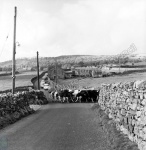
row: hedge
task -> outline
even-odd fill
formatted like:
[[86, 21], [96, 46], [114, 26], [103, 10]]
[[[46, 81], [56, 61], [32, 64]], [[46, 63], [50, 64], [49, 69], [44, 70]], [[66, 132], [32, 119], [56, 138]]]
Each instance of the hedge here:
[[13, 95], [12, 93], [6, 93], [0, 94], [0, 128], [2, 128], [9, 124], [13, 123], [22, 118], [30, 114], [34, 113], [34, 110], [31, 108], [30, 107], [31, 104], [37, 104], [41, 105], [49, 103], [48, 102], [48, 101], [44, 95], [45, 94], [41, 91], [38, 91], [33, 90], [29, 91], [17, 92], [17, 93]]

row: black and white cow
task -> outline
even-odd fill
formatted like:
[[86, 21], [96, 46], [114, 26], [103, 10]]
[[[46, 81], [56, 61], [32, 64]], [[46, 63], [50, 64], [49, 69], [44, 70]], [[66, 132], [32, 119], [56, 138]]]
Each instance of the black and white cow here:
[[65, 102], [69, 103], [76, 102], [74, 103], [81, 102], [79, 103], [92, 102], [98, 102], [99, 96], [99, 92], [101, 91], [97, 90], [77, 90], [61, 89], [63, 90], [56, 91], [52, 91], [51, 94], [52, 100], [53, 98], [55, 102], [60, 102], [64, 103]]
[[98, 102], [99, 96], [99, 90], [81, 90], [76, 96], [77, 100], [80, 102]]
[[63, 90], [60, 90], [58, 93], [58, 94], [60, 98], [62, 103], [63, 102], [64, 103], [65, 102], [69, 102], [67, 103], [72, 102], [72, 92], [71, 92], [67, 89]]

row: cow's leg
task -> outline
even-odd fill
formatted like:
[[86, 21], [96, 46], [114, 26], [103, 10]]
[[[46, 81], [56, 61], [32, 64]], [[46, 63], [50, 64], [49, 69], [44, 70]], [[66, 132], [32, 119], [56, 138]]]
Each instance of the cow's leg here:
[[60, 97], [59, 94], [57, 100], [58, 98], [58, 102], [60, 102]]
[[79, 103], [83, 102], [81, 100], [82, 97], [79, 97]]
[[63, 97], [63, 104], [65, 101], [65, 97]]
[[92, 103], [94, 103], [94, 98], [91, 98]]
[[69, 103], [69, 99], [70, 98], [66, 97], [67, 103]]
[[75, 97], [75, 103], [78, 102], [78, 97]]
[[63, 102], [63, 97], [60, 97], [60, 100], [62, 104]]
[[89, 101], [87, 97], [85, 97], [85, 102], [87, 103]]
[[56, 102], [56, 96], [54, 94], [54, 102]]

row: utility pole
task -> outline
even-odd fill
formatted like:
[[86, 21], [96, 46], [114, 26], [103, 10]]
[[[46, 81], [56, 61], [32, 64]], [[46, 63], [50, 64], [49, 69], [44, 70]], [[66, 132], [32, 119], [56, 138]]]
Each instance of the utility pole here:
[[120, 72], [120, 66], [121, 64], [120, 59], [120, 55], [119, 58], [119, 74]]
[[37, 73], [38, 85], [38, 90], [40, 90], [40, 86], [39, 77], [39, 60], [38, 56], [39, 54], [37, 50]]
[[57, 86], [57, 84], [58, 80], [57, 82], [58, 77], [57, 66], [57, 61], [55, 57], [55, 71], [56, 75], [55, 82]]
[[15, 72], [16, 66], [15, 61], [16, 47], [16, 23], [17, 11], [17, 7], [14, 8], [14, 14], [15, 12], [14, 17], [14, 31], [13, 44], [13, 52], [12, 65], [12, 94], [16, 93], [15, 92]]

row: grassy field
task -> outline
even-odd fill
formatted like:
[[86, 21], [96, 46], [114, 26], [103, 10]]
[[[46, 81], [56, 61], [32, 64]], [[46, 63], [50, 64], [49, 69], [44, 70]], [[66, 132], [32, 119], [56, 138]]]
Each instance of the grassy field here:
[[137, 67], [133, 68], [120, 68], [116, 67], [118, 68], [113, 68], [109, 70], [109, 68], [103, 69], [101, 70], [104, 72], [114, 72], [118, 73], [121, 72], [121, 73], [129, 71], [138, 70], [136, 71], [141, 70], [146, 69], [146, 68], [137, 68], [139, 67], [135, 68]]
[[[99, 78], [84, 78], [60, 80], [58, 82], [59, 84], [68, 85], [66, 86], [71, 85], [72, 82], [76, 87], [76, 88], [89, 87], [98, 87], [103, 83], [111, 83], [122, 82], [138, 80], [146, 80], [146, 72], [143, 73], [134, 73], [127, 75], [118, 75], [109, 77]], [[16, 77], [16, 87], [21, 86], [32, 86], [31, 79], [37, 75], [37, 73], [35, 72], [23, 72], [25, 73], [17, 74]], [[0, 78], [0, 91], [1, 91], [13, 88], [12, 87], [12, 77], [10, 76], [3, 76], [1, 77]]]
[[[16, 77], [16, 87], [21, 86], [29, 86], [31, 85], [32, 87], [31, 79], [37, 75], [37, 73], [35, 72], [22, 72], [24, 73], [17, 74]], [[11, 75], [9, 76], [1, 76], [0, 79], [0, 91], [7, 90], [7, 89], [11, 89], [12, 87], [12, 77]]]
[[142, 80], [146, 80], [146, 72], [142, 73], [135, 73], [127, 75], [118, 75], [109, 77], [99, 78], [86, 78], [78, 80], [79, 79], [73, 79], [59, 80], [59, 84], [69, 85], [73, 82], [78, 88], [79, 85], [79, 88], [86, 87], [96, 87], [94, 88], [101, 86], [102, 83], [110, 83], [125, 82], [129, 81]]

